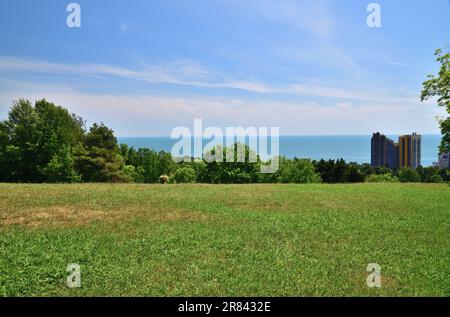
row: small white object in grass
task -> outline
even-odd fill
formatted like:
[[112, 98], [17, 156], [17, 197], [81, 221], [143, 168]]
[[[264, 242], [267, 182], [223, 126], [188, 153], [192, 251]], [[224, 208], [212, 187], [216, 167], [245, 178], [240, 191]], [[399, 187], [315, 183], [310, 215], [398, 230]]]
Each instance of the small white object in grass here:
[[74, 288], [80, 288], [81, 286], [81, 274], [80, 265], [79, 265], [75, 263], [72, 263], [67, 266], [67, 272], [71, 274], [67, 277], [67, 287], [71, 289]]
[[370, 273], [367, 277], [367, 278], [366, 282], [368, 287], [371, 288], [375, 287], [380, 288], [381, 286], [381, 267], [379, 264], [375, 263], [369, 263], [367, 267], [366, 271]]

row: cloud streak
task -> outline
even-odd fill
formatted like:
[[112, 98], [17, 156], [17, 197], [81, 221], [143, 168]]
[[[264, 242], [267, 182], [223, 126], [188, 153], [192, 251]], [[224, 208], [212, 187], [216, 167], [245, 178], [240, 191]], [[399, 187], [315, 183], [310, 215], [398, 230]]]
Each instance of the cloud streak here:
[[178, 126], [191, 126], [195, 118], [202, 118], [206, 126], [218, 126], [223, 128], [227, 126], [279, 126], [282, 134], [368, 134], [377, 130], [395, 134], [416, 131], [420, 126], [420, 133], [434, 133], [438, 132], [435, 116], [440, 114], [441, 109], [432, 106], [428, 107], [419, 103], [408, 105], [380, 104], [375, 103], [356, 106], [348, 102], [319, 104], [303, 102], [255, 101], [242, 99], [201, 97], [171, 97], [146, 94], [138, 95], [87, 94], [75, 91], [41, 86], [39, 92], [28, 92], [24, 90], [17, 92], [0, 93], [0, 105], [9, 105], [13, 99], [22, 97], [34, 100], [44, 98], [65, 107], [87, 119], [89, 124], [100, 120], [113, 127], [118, 136], [154, 136], [169, 135], [172, 129]]
[[365, 101], [370, 102], [385, 102], [394, 101], [404, 103], [416, 102], [418, 96], [402, 92], [402, 96], [393, 95], [374, 89], [366, 89], [351, 87], [338, 87], [334, 85], [302, 82], [293, 82], [281, 85], [270, 84], [257, 81], [231, 77], [225, 74], [207, 69], [199, 64], [189, 60], [182, 60], [164, 61], [157, 64], [141, 64], [135, 68], [127, 68], [104, 64], [94, 64], [90, 63], [80, 64], [72, 64], [52, 63], [47, 61], [9, 57], [0, 57], [0, 71], [5, 72], [24, 74], [31, 74], [35, 73], [47, 75], [70, 75], [97, 78], [106, 77], [146, 82], [152, 84], [162, 84], [179, 85], [215, 89], [236, 89], [258, 94], [305, 96]]

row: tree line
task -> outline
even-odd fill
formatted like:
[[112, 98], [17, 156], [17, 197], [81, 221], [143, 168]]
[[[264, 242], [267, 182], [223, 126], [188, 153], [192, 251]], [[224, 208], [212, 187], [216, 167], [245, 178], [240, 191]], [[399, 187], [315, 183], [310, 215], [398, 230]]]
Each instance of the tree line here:
[[[279, 169], [273, 174], [260, 174], [262, 160], [257, 156], [256, 162], [250, 162], [251, 149], [244, 144], [246, 162], [215, 162], [208, 163], [204, 160], [176, 163], [170, 153], [145, 148], [135, 149], [124, 144], [118, 144], [113, 130], [101, 123], [94, 123], [88, 130], [84, 120], [66, 109], [45, 100], [36, 101], [34, 105], [28, 100], [21, 99], [13, 103], [6, 120], [0, 122], [0, 182], [50, 183], [113, 182], [158, 183], [162, 175], [167, 175], [169, 182], [178, 183], [242, 184], [247, 183], [321, 183], [394, 182], [450, 182], [449, 171], [433, 167], [421, 167], [416, 170], [409, 169], [391, 170], [385, 167], [373, 167], [368, 164], [348, 163], [342, 159], [313, 161], [308, 159], [289, 159], [282, 156], [279, 161]], [[233, 151], [236, 159], [239, 145], [235, 144], [231, 149], [212, 149], [210, 154], [216, 155], [221, 150], [225, 159], [226, 151]]]

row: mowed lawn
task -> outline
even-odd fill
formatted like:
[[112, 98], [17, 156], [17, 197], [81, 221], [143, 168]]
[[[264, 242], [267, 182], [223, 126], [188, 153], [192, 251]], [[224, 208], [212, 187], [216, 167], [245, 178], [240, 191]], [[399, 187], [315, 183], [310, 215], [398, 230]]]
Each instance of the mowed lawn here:
[[[414, 184], [300, 185], [170, 185], [100, 184], [55, 185], [0, 184], [0, 296], [345, 296], [450, 296], [450, 187], [443, 185]], [[367, 266], [370, 262], [381, 265], [382, 287], [370, 289], [366, 286]], [[81, 288], [68, 289], [66, 285], [68, 263], [78, 263], [81, 267]]]

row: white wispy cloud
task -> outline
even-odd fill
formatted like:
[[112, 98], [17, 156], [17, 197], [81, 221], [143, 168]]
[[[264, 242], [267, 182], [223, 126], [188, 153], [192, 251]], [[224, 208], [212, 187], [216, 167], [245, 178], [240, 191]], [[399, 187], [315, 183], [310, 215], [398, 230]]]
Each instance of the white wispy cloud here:
[[227, 81], [222, 74], [210, 71], [199, 65], [191, 61], [183, 59], [168, 61], [164, 61], [157, 64], [146, 64], [142, 63], [134, 68], [126, 68], [112, 65], [88, 63], [80, 64], [69, 64], [55, 63], [33, 59], [27, 59], [4, 56], [0, 58], [0, 71], [9, 72], [34, 73], [64, 75], [93, 76], [107, 76], [148, 82], [153, 83], [162, 83], [217, 88], [237, 88], [248, 90], [262, 91], [261, 86], [240, 81]]
[[69, 64], [55, 63], [39, 60], [10, 57], [0, 57], [0, 71], [27, 74], [37, 73], [51, 75], [67, 75], [117, 78], [140, 81], [151, 83], [158, 83], [199, 87], [214, 89], [237, 89], [259, 94], [291, 95], [320, 97], [377, 102], [394, 101], [404, 103], [414, 102], [418, 97], [404, 91], [394, 94], [390, 94], [371, 87], [367, 88], [341, 87], [335, 85], [304, 82], [296, 82], [280, 85], [266, 83], [259, 81], [237, 78], [218, 72], [210, 70], [195, 62], [183, 59], [168, 61], [162, 61], [157, 64], [141, 64], [135, 68], [128, 68], [104, 64]]
[[32, 87], [33, 91], [26, 89], [24, 84], [16, 91], [0, 92], [0, 113], [5, 114], [12, 100], [22, 97], [33, 101], [43, 98], [63, 106], [87, 119], [89, 123], [101, 121], [112, 127], [119, 136], [169, 135], [172, 129], [178, 126], [191, 126], [195, 118], [203, 118], [205, 126], [217, 126], [221, 127], [232, 126], [279, 126], [282, 134], [366, 134], [378, 130], [394, 134], [415, 131], [420, 127], [420, 133], [438, 133], [438, 126], [435, 117], [444, 111], [432, 105], [421, 104], [419, 101], [412, 104], [399, 104], [392, 102], [363, 104], [357, 106], [350, 102], [328, 102], [319, 104], [306, 102], [283, 102], [274, 100], [258, 101], [237, 98], [193, 96], [179, 97], [162, 96], [148, 94], [134, 95], [90, 94], [62, 87], [46, 86]]

